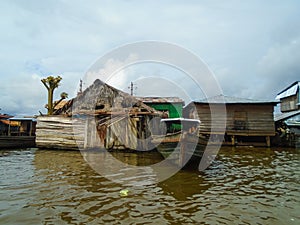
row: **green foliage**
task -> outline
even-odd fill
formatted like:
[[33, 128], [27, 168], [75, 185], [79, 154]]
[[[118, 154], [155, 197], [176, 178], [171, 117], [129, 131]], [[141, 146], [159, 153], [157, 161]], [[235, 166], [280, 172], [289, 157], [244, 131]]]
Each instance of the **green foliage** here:
[[63, 91], [60, 95], [61, 99], [65, 99], [68, 98], [68, 93], [64, 92]]
[[62, 77], [58, 76], [57, 77], [49, 76], [48, 77], [41, 80], [41, 81], [48, 90], [50, 89], [50, 90], [52, 89], [53, 90], [58, 87], [60, 82], [62, 79]]
[[[59, 76], [55, 77], [51, 76], [46, 77], [48, 78], [41, 79], [41, 81], [47, 89], [48, 91], [48, 102], [47, 107], [48, 111], [48, 115], [52, 115], [54, 110], [53, 97], [54, 90], [60, 85], [60, 81], [63, 79]], [[63, 92], [63, 96], [65, 99], [68, 95], [67, 93]]]

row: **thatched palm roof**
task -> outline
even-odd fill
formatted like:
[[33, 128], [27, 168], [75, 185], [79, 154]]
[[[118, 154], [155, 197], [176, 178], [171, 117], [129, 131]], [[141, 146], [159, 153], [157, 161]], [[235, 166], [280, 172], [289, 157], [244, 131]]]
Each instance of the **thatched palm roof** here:
[[134, 97], [111, 86], [98, 79], [83, 92], [76, 97], [68, 101], [65, 105], [54, 112], [55, 115], [65, 114], [69, 115], [76, 114], [115, 114], [130, 113], [139, 114], [144, 113], [155, 114], [160, 115], [161, 113], [150, 107], [146, 105], [139, 100]]

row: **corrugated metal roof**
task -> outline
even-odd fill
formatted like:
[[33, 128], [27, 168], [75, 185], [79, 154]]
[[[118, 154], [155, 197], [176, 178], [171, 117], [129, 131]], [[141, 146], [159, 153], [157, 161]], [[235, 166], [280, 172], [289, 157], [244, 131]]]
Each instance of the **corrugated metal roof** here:
[[180, 99], [182, 98], [176, 97], [139, 97], [133, 96], [137, 99], [143, 102], [144, 103], [180, 103], [184, 104], [184, 100]]
[[200, 100], [195, 100], [194, 103], [198, 103], [215, 104], [271, 104], [275, 105], [279, 103], [278, 101], [270, 100], [256, 100], [252, 99], [235, 97], [222, 95], [219, 95], [215, 96]]
[[298, 114], [300, 114], [300, 110], [296, 110], [298, 111], [294, 111], [283, 113], [278, 114], [274, 115], [274, 120], [275, 122], [287, 119]]
[[300, 85], [300, 81], [297, 81], [295, 82], [286, 88], [282, 91], [277, 94], [276, 99], [280, 99], [295, 95], [299, 89]]

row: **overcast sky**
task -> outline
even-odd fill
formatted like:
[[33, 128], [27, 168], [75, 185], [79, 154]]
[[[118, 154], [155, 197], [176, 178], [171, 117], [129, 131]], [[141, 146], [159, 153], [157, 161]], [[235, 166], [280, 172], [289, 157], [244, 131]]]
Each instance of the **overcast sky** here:
[[[277, 93], [287, 86], [300, 78], [300, 1], [255, 1], [251, 0], [227, 1], [127, 1], [68, 1], [64, 0], [42, 1], [22, 1], [2, 0], [0, 4], [0, 33], [0, 113], [22, 114], [27, 115], [37, 114], [39, 110], [46, 113], [44, 106], [47, 100], [46, 89], [39, 80], [52, 74], [63, 76], [62, 84], [55, 92], [56, 99], [63, 90], [73, 97], [77, 91], [80, 78], [84, 77], [87, 70], [97, 59], [113, 49], [128, 43], [147, 40], [156, 40], [176, 44], [194, 53], [204, 61], [215, 75], [225, 95], [259, 99], [274, 99]], [[172, 86], [164, 89], [158, 82], [141, 81], [142, 76], [171, 76], [173, 69], [148, 64], [129, 68], [116, 74], [115, 86], [127, 91], [130, 79], [138, 85], [136, 95], [149, 94], [150, 88], [160, 95], [174, 95]], [[197, 91], [190, 88], [187, 94], [197, 99]]]

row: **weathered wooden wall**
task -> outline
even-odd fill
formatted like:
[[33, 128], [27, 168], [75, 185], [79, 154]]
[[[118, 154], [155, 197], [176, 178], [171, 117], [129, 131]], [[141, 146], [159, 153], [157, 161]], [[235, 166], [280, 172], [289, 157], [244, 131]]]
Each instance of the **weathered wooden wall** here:
[[299, 92], [295, 95], [294, 95], [281, 99], [281, 105], [280, 103], [281, 112], [287, 112], [299, 109], [300, 107], [299, 105], [296, 104], [298, 104], [299, 96]]
[[36, 135], [36, 145], [38, 148], [59, 149], [74, 150], [78, 150], [78, 146], [81, 147], [83, 146], [84, 136], [84, 130], [81, 129], [85, 127], [80, 120], [75, 120], [70, 117], [60, 116], [41, 116], [37, 118]]
[[[242, 135], [247, 136], [275, 136], [275, 124], [273, 115], [273, 111], [274, 107], [270, 104], [252, 105], [230, 105], [226, 106], [227, 108], [227, 126], [226, 130], [229, 135], [234, 134]], [[236, 124], [235, 121], [241, 121], [241, 122], [245, 121], [245, 126], [239, 127], [239, 124]]]
[[[226, 134], [230, 135], [251, 136], [275, 136], [275, 125], [273, 117], [273, 104], [227, 104], [226, 107], [227, 115]], [[210, 134], [211, 130], [211, 114], [209, 104], [196, 104], [197, 112], [199, 117], [201, 121], [200, 128], [200, 133], [206, 134]], [[222, 121], [213, 121], [217, 124], [222, 124]], [[217, 106], [214, 111], [218, 114]], [[184, 114], [188, 115], [188, 112]]]
[[106, 122], [98, 124], [97, 129], [98, 133], [98, 137], [96, 138], [100, 140], [100, 145], [108, 149], [118, 149], [145, 150], [150, 148], [151, 142], [148, 138], [150, 136], [149, 123], [151, 117], [145, 115], [142, 117], [136, 117], [120, 116], [109, 119], [108, 123]]
[[124, 116], [109, 117], [99, 118], [91, 116], [88, 116], [81, 120], [63, 116], [45, 116], [37, 118], [36, 137], [36, 144], [38, 148], [61, 149], [70, 149], [74, 150], [95, 148], [118, 149], [129, 149], [134, 150], [141, 149], [146, 150], [150, 148], [151, 144], [151, 140], [146, 138], [150, 135], [149, 126], [149, 122], [152, 117], [147, 116], [139, 117], [130, 117], [122, 115]]

